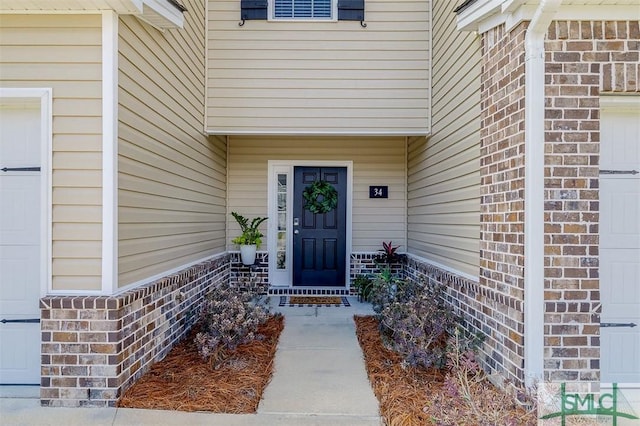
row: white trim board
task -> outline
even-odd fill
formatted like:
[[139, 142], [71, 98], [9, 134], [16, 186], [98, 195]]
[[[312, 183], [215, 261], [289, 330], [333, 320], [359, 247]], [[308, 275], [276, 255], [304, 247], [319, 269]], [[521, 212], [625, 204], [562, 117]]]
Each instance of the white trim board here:
[[427, 137], [431, 135], [430, 130], [426, 129], [422, 131], [409, 130], [379, 131], [374, 132], [370, 131], [324, 131], [312, 130], [308, 131], [286, 130], [274, 130], [238, 131], [234, 129], [216, 129], [206, 128], [205, 131], [208, 135], [229, 136], [319, 136], [378, 136]]
[[40, 112], [40, 120], [41, 124], [40, 133], [41, 150], [40, 197], [41, 204], [40, 221], [41, 226], [40, 237], [40, 257], [43, 261], [40, 273], [40, 295], [44, 297], [52, 288], [52, 207], [51, 201], [52, 197], [52, 119], [53, 109], [51, 88], [0, 88], [0, 104], [5, 105], [19, 103], [29, 103], [38, 104]]
[[118, 199], [117, 195], [118, 187], [118, 133], [117, 128], [118, 122], [118, 15], [111, 11], [107, 11], [102, 14], [102, 131], [102, 270], [101, 290], [103, 294], [108, 295], [115, 293], [118, 289]]

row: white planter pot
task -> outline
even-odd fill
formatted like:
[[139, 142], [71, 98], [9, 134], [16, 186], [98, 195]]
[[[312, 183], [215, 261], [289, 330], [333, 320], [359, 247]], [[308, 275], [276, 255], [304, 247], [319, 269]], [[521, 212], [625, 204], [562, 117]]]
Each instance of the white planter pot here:
[[241, 256], [241, 260], [244, 265], [253, 265], [255, 262], [257, 247], [256, 245], [241, 245], [240, 248]]

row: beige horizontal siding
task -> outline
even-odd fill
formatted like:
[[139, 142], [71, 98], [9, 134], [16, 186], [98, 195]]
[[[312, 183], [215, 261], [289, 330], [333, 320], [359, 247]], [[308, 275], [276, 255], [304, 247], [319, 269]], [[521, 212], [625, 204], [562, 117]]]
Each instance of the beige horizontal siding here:
[[366, 29], [353, 21], [323, 22], [293, 22], [250, 20], [240, 27], [240, 1], [209, 1], [207, 67], [207, 131], [218, 134], [302, 133], [307, 134], [383, 134], [426, 135], [429, 130], [429, 53], [430, 26], [429, 1], [381, 0], [366, 0]]
[[453, 9], [456, 3], [440, 0], [433, 2], [434, 27], [433, 54], [433, 100], [432, 135], [428, 138], [412, 138], [409, 143], [408, 154], [408, 242], [409, 252], [476, 278], [479, 270], [480, 200], [479, 146], [480, 137], [480, 45], [476, 35], [457, 31]]
[[102, 159], [101, 84], [101, 17], [97, 15], [15, 15], [0, 15], [0, 86], [5, 87], [47, 87], [53, 90], [53, 104], [52, 249], [52, 290], [101, 290]]
[[122, 17], [120, 21], [119, 100], [119, 210], [119, 285], [123, 286], [148, 279], [225, 250], [226, 142], [222, 137], [208, 138], [204, 133], [204, 1], [184, 1], [187, 10], [185, 29], [160, 32], [132, 17]]
[[[240, 232], [229, 212], [236, 211], [248, 217], [267, 216], [267, 173], [269, 160], [290, 160], [353, 161], [353, 194], [352, 245], [353, 251], [375, 251], [381, 248], [382, 241], [392, 241], [406, 250], [406, 199], [405, 138], [401, 137], [269, 137], [231, 136], [229, 144], [229, 192], [228, 211], [229, 215], [228, 250], [236, 249], [229, 241]], [[369, 199], [369, 185], [389, 185], [389, 199]], [[266, 244], [260, 249], [267, 250]]]

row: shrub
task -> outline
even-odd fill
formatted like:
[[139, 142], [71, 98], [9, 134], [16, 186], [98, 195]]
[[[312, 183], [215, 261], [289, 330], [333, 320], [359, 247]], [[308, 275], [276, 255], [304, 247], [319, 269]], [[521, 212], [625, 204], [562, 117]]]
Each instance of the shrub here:
[[[482, 341], [478, 337], [474, 338], [466, 335], [463, 330], [457, 330], [449, 339], [449, 348], [447, 356], [447, 371], [444, 381], [444, 388], [448, 397], [456, 399], [464, 404], [465, 415], [471, 423], [481, 425], [499, 425], [511, 426], [527, 424], [536, 424], [536, 410], [535, 401], [528, 392], [521, 388], [511, 388], [516, 394], [510, 394], [504, 390], [496, 389], [478, 363], [476, 359], [476, 353], [477, 345]], [[525, 409], [528, 404], [529, 409]]]
[[378, 313], [382, 334], [393, 349], [402, 355], [408, 365], [418, 367], [432, 367], [442, 368], [446, 365], [447, 357], [447, 337], [454, 331], [461, 320], [445, 302], [444, 297], [445, 287], [441, 285], [425, 285], [412, 281], [396, 279], [391, 276], [383, 274], [374, 281], [374, 287], [372, 299], [374, 310]]
[[372, 292], [373, 286], [373, 280], [369, 276], [365, 275], [357, 275], [353, 282], [353, 285], [357, 292], [360, 301], [369, 301]]
[[380, 273], [376, 274], [372, 282], [369, 297], [373, 309], [376, 314], [380, 315], [384, 307], [392, 303], [395, 297], [398, 284], [403, 282], [393, 274], [389, 266], [383, 267], [379, 264], [380, 269]]
[[241, 290], [229, 284], [225, 284], [208, 295], [204, 303], [200, 317], [201, 330], [196, 336], [195, 341], [199, 352], [205, 360], [209, 360], [214, 369], [226, 356], [229, 352], [234, 350], [239, 345], [261, 337], [256, 335], [257, 328], [269, 318], [269, 307], [265, 302], [261, 302], [255, 291], [251, 289]]

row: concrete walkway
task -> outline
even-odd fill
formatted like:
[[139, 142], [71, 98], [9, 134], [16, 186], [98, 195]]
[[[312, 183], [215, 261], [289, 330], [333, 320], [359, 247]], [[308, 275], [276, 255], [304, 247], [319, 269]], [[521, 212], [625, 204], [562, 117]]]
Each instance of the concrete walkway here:
[[348, 297], [352, 307], [277, 307], [279, 297], [272, 297], [272, 305], [285, 316], [285, 325], [276, 354], [274, 375], [263, 396], [256, 414], [244, 415], [219, 414], [115, 408], [50, 408], [40, 407], [38, 398], [24, 388], [22, 398], [18, 394], [0, 395], [0, 425], [155, 425], [219, 425], [240, 426], [249, 425], [270, 426], [274, 425], [293, 426], [317, 425], [356, 426], [381, 425], [378, 404], [367, 379], [361, 351], [356, 338], [353, 314], [371, 314], [370, 305], [358, 303], [354, 297]]

